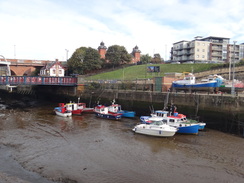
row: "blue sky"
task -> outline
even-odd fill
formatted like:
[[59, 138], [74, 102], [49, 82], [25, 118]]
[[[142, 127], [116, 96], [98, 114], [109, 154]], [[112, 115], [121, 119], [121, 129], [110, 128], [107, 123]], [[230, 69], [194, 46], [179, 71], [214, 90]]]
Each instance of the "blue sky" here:
[[0, 54], [7, 58], [46, 60], [66, 60], [67, 49], [69, 58], [76, 49], [82, 46], [89, 47], [97, 49], [102, 40], [107, 47], [114, 45], [124, 46], [130, 54], [132, 49], [137, 45], [143, 54], [148, 54], [152, 56], [155, 53], [159, 53], [164, 59], [168, 59], [170, 50], [174, 42], [185, 40], [192, 40], [196, 36], [201, 36], [205, 37], [212, 36], [225, 37], [230, 38], [232, 43], [234, 39], [239, 44], [244, 42], [244, 1], [239, 0], [151, 0], [68, 0], [0, 0]]

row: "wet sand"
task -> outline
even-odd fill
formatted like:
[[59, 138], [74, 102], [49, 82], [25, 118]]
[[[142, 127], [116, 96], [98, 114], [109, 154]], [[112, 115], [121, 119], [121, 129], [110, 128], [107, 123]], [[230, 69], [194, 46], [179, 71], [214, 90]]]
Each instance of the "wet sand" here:
[[24, 109], [6, 109], [0, 111], [0, 163], [5, 165], [0, 167], [0, 182], [6, 178], [13, 179], [25, 182], [42, 182], [47, 183], [51, 182], [88, 183], [92, 182], [107, 183], [134, 183], [138, 182], [143, 183], [160, 183], [164, 182], [171, 183], [179, 182], [181, 183], [198, 182], [211, 183], [213, 182], [240, 183], [244, 182], [244, 140], [243, 138], [208, 129], [196, 135], [182, 135], [178, 134], [171, 138], [159, 138], [135, 134], [130, 130], [139, 120], [129, 119], [123, 119], [119, 121], [105, 120], [97, 118], [92, 114], [77, 116], [70, 118], [64, 118], [56, 116], [52, 113], [53, 106]]

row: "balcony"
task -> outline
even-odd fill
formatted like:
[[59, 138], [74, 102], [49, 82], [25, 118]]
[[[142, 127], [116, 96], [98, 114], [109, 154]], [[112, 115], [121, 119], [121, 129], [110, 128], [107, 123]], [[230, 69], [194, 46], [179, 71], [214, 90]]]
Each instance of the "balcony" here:
[[212, 46], [212, 50], [217, 50], [221, 51], [222, 49], [222, 47], [220, 46]]
[[210, 55], [215, 56], [221, 56], [222, 58], [222, 52], [212, 52], [212, 54]]

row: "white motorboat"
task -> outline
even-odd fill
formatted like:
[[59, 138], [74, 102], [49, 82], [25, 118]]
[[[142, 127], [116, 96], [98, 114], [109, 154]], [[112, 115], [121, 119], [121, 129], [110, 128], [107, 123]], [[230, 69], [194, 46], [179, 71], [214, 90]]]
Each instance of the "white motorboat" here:
[[136, 133], [147, 135], [153, 136], [164, 137], [170, 137], [174, 136], [177, 131], [177, 128], [175, 127], [170, 126], [165, 123], [164, 123], [161, 121], [155, 121], [149, 124], [139, 124], [135, 126], [132, 130]]

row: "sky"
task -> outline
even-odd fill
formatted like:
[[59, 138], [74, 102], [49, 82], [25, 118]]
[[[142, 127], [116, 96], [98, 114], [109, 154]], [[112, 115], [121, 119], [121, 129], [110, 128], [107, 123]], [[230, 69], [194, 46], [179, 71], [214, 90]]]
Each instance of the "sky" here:
[[230, 42], [237, 41], [237, 44], [244, 43], [244, 0], [139, 0], [0, 0], [0, 54], [6, 58], [13, 59], [52, 60], [56, 59], [63, 61], [71, 57], [75, 50], [80, 47], [89, 47], [97, 49], [101, 42], [103, 41], [106, 47], [117, 45], [124, 46], [130, 54], [134, 47], [138, 46], [142, 54], [148, 54], [152, 56], [158, 52], [164, 60], [168, 60], [170, 55], [170, 50], [174, 43], [183, 40], [191, 41], [197, 36], [202, 36], [204, 37], [213, 36], [230, 38]]

